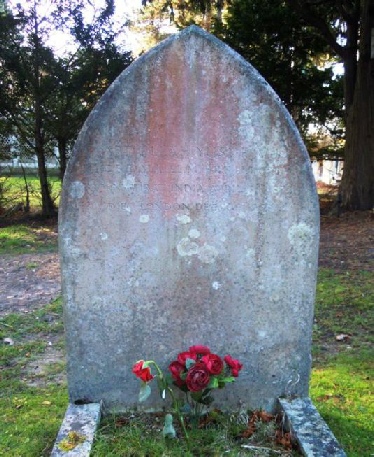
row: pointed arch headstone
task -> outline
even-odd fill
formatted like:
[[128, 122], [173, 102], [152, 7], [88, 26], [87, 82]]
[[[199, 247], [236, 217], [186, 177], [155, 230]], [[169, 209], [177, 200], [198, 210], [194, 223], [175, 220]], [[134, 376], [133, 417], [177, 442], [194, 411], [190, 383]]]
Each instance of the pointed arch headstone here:
[[[139, 385], [131, 371], [132, 364], [139, 359], [155, 359], [164, 367], [181, 351], [194, 344], [205, 344], [220, 355], [229, 353], [243, 362], [244, 368], [236, 383], [220, 393], [219, 402], [222, 407], [236, 407], [239, 400], [250, 407], [272, 409], [278, 396], [289, 394], [307, 396], [310, 367], [311, 336], [317, 265], [319, 226], [318, 200], [308, 156], [293, 122], [277, 96], [255, 69], [226, 45], [197, 27], [193, 26], [166, 40], [129, 66], [111, 86], [91, 113], [80, 134], [64, 180], [59, 227], [70, 400], [103, 401], [111, 408], [126, 409], [136, 404]], [[160, 408], [159, 399], [154, 395], [145, 407]]]

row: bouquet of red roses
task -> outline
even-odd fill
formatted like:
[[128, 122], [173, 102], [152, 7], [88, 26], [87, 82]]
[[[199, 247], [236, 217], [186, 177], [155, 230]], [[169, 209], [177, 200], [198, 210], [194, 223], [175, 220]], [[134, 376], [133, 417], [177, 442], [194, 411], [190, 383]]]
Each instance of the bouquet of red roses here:
[[[212, 352], [207, 346], [196, 345], [190, 347], [188, 351], [179, 353], [176, 360], [172, 361], [169, 366], [171, 377], [165, 376], [155, 361], [140, 360], [134, 364], [132, 371], [141, 381], [141, 386], [139, 394], [139, 402], [147, 399], [151, 392], [150, 382], [156, 377], [161, 397], [165, 399], [167, 391], [170, 395], [174, 409], [177, 414], [188, 442], [188, 434], [184, 423], [183, 414], [192, 412], [196, 421], [201, 413], [201, 408], [212, 404], [213, 398], [210, 394], [213, 389], [222, 388], [228, 383], [233, 382], [238, 375], [243, 365], [237, 360], [228, 355], [223, 358]], [[175, 431], [170, 421], [173, 417], [168, 413], [163, 432], [165, 436], [175, 436]], [[176, 386], [186, 394], [186, 402], [182, 406], [174, 394], [172, 385]], [[155, 367], [156, 375], [152, 374], [151, 367]]]
[[225, 387], [226, 383], [233, 382], [238, 375], [243, 365], [237, 360], [233, 359], [230, 355], [226, 355], [223, 359], [216, 354], [211, 352], [208, 346], [196, 345], [190, 347], [188, 351], [182, 352], [178, 354], [177, 359], [172, 362], [169, 367], [173, 380], [174, 385], [183, 391], [190, 394], [191, 398], [196, 402], [208, 405], [214, 400], [210, 395], [212, 389]]

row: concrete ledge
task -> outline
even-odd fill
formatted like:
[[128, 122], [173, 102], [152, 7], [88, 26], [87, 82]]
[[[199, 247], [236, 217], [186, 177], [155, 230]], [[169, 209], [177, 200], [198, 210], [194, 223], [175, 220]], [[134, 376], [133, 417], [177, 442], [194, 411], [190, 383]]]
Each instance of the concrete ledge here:
[[279, 401], [281, 409], [283, 410], [288, 420], [291, 431], [296, 439], [304, 456], [309, 457], [347, 457], [345, 453], [329, 428], [316, 409], [310, 398], [298, 398], [291, 400], [280, 398]]
[[51, 457], [89, 457], [94, 437], [95, 432], [100, 421], [101, 415], [101, 404], [97, 403], [91, 403], [89, 404], [79, 405], [69, 404], [62, 425], [60, 429], [54, 446], [51, 453]]

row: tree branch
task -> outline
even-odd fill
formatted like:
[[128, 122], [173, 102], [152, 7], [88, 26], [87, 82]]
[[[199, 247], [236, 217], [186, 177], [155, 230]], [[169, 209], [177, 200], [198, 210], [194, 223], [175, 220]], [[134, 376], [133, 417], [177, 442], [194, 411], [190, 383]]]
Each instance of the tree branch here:
[[323, 37], [327, 43], [333, 50], [337, 54], [344, 60], [348, 58], [349, 52], [345, 47], [340, 45], [336, 40], [336, 36], [332, 31], [325, 19], [321, 16], [314, 10], [309, 2], [300, 0], [287, 0], [287, 3], [298, 12], [299, 16], [308, 24], [317, 29]]

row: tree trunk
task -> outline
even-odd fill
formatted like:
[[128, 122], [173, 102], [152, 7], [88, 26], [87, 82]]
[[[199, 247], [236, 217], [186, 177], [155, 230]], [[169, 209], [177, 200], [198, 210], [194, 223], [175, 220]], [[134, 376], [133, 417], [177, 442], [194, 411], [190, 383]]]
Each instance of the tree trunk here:
[[38, 173], [41, 191], [42, 203], [42, 215], [46, 217], [54, 216], [56, 213], [56, 209], [51, 196], [50, 189], [48, 181], [47, 172], [44, 149], [41, 132], [40, 125], [40, 117], [37, 113], [38, 109], [36, 109], [35, 116], [35, 149], [37, 157], [38, 165]]
[[346, 210], [366, 210], [374, 208], [374, 60], [371, 56], [371, 30], [374, 26], [374, 0], [365, 0], [362, 2], [360, 56], [358, 64], [356, 81], [352, 105], [347, 108], [346, 133], [345, 160], [342, 181], [340, 189], [341, 207]]
[[56, 209], [51, 197], [47, 174], [43, 136], [42, 129], [42, 111], [39, 91], [37, 86], [35, 93], [35, 101], [34, 99], [35, 107], [34, 132], [35, 152], [37, 157], [38, 167], [38, 173], [40, 185], [42, 201], [42, 215], [48, 217], [52, 216], [56, 214]]
[[42, 215], [48, 217], [55, 215], [56, 211], [50, 192], [50, 188], [48, 183], [47, 174], [42, 126], [41, 80], [40, 67], [40, 49], [39, 26], [37, 18], [35, 15], [34, 30], [34, 94], [34, 117], [34, 139], [35, 151], [38, 163], [38, 172], [40, 184], [42, 201]]

